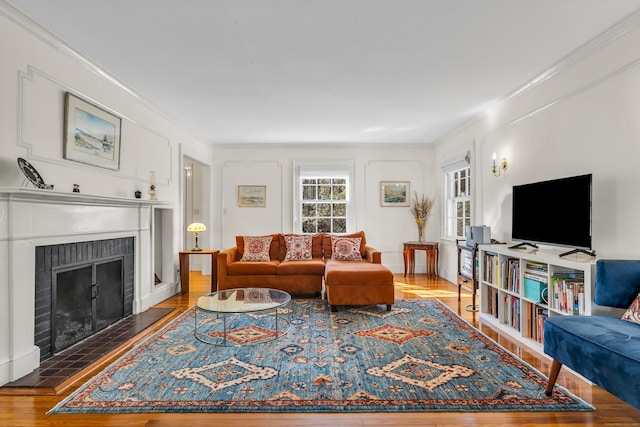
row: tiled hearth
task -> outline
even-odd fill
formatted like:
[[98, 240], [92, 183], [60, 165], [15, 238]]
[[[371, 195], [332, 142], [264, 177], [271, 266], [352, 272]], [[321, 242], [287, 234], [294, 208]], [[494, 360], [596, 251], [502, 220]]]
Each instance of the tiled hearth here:
[[0, 394], [16, 394], [25, 393], [25, 389], [30, 389], [27, 394], [54, 394], [60, 391], [66, 382], [80, 374], [87, 368], [115, 350], [158, 321], [173, 312], [174, 308], [152, 308], [144, 312], [127, 318], [42, 362], [39, 368], [24, 377], [0, 387]]

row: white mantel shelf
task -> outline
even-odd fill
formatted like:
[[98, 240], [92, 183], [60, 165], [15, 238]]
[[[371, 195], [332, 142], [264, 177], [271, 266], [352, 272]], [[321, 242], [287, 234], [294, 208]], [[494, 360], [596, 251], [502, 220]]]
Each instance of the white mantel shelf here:
[[21, 187], [0, 187], [0, 197], [9, 198], [16, 200], [35, 201], [36, 202], [40, 201], [49, 203], [56, 202], [74, 203], [89, 204], [111, 206], [138, 206], [143, 205], [147, 206], [162, 205], [167, 205], [171, 204], [170, 202], [162, 201], [110, 196], [106, 196], [92, 195], [84, 193], [62, 192], [51, 190], [36, 189]]

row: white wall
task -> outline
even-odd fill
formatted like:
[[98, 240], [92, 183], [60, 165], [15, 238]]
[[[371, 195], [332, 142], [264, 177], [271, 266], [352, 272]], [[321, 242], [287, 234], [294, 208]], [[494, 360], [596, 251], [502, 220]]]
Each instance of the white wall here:
[[[638, 165], [640, 153], [640, 51], [640, 31], [637, 16], [587, 45], [558, 64], [554, 75], [514, 97], [501, 101], [487, 116], [461, 127], [438, 143], [437, 162], [442, 163], [448, 157], [467, 148], [476, 153], [473, 160], [475, 189], [475, 224], [491, 225], [493, 238], [504, 242], [511, 240], [511, 190], [513, 185], [587, 173], [593, 173], [593, 247], [601, 258], [640, 258], [640, 248], [636, 242], [640, 235], [640, 223], [636, 215], [640, 210], [640, 169]], [[445, 242], [441, 267], [449, 280], [455, 280], [455, 251], [452, 242]], [[509, 169], [498, 179], [491, 174], [491, 156], [494, 151], [500, 160], [505, 155], [509, 162]], [[543, 201], [543, 208], [557, 208], [561, 201]]]
[[[185, 153], [207, 164], [212, 162], [212, 147], [185, 129], [147, 101], [105, 76], [98, 68], [82, 59], [59, 40], [4, 3], [0, 6], [0, 112], [0, 187], [20, 187], [24, 178], [16, 163], [18, 157], [26, 158], [39, 172], [46, 183], [55, 185], [55, 191], [71, 192], [73, 184], [79, 184], [81, 193], [94, 195], [132, 198], [136, 189], [143, 191], [143, 198], [147, 198], [149, 171], [156, 171], [159, 200], [174, 203], [176, 230], [173, 249], [176, 254], [182, 245], [181, 220], [181, 153]], [[101, 107], [122, 118], [120, 170], [114, 171], [63, 159], [64, 92], [70, 92]]]
[[[213, 238], [224, 249], [235, 245], [235, 235], [255, 235], [294, 231], [293, 200], [294, 162], [312, 161], [316, 163], [350, 160], [355, 163], [355, 200], [353, 206], [355, 213], [353, 230], [365, 230], [368, 244], [383, 252], [382, 263], [396, 273], [403, 272], [402, 245], [404, 241], [417, 240], [417, 229], [408, 207], [380, 207], [379, 187], [381, 181], [410, 181], [411, 190], [433, 197], [439, 192], [435, 180], [434, 148], [428, 145], [404, 146], [356, 146], [327, 144], [320, 147], [300, 144], [292, 146], [269, 145], [262, 147], [238, 147], [220, 146], [215, 149], [215, 174], [220, 184], [213, 190], [219, 194], [219, 205], [214, 207], [214, 215], [221, 233]], [[267, 206], [263, 208], [238, 208], [237, 203], [237, 185], [267, 185]], [[439, 240], [440, 217], [438, 206], [440, 202], [436, 199], [435, 215], [430, 218], [426, 233], [426, 240]], [[424, 272], [424, 262], [418, 259], [417, 272]]]

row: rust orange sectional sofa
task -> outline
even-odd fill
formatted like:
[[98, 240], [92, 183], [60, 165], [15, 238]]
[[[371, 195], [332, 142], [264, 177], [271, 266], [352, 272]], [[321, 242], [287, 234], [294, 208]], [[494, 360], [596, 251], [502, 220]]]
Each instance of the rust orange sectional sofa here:
[[269, 261], [242, 261], [244, 250], [244, 236], [236, 236], [236, 246], [221, 251], [218, 257], [218, 290], [252, 287], [280, 289], [289, 293], [314, 293], [318, 294], [322, 291], [324, 282], [328, 301], [332, 308], [343, 305], [361, 305], [386, 304], [389, 311], [394, 301], [394, 288], [393, 273], [381, 264], [381, 252], [367, 245], [365, 233], [361, 232], [347, 235], [333, 235], [336, 238], [360, 238], [360, 253], [362, 260], [345, 260], [333, 259], [332, 244], [332, 235], [324, 233], [311, 235], [311, 259], [290, 261], [285, 259], [287, 253], [286, 236], [299, 236], [290, 234], [273, 234], [269, 248]]

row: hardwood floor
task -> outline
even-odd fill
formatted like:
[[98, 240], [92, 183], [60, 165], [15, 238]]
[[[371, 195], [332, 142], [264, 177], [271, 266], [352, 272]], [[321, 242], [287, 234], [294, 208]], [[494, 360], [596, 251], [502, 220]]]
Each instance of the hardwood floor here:
[[[482, 414], [462, 413], [337, 413], [331, 414], [291, 413], [221, 414], [170, 414], [166, 413], [150, 414], [96, 415], [45, 415], [48, 410], [117, 357], [116, 355], [89, 370], [65, 391], [57, 396], [0, 396], [0, 426], [143, 426], [155, 427], [178, 426], [260, 426], [276, 424], [280, 426], [503, 426], [640, 426], [640, 412], [596, 386], [591, 386], [563, 369], [557, 383], [597, 407], [594, 412], [545, 413], [486, 413]], [[396, 274], [396, 298], [438, 298], [472, 324], [544, 374], [548, 375], [551, 361], [524, 346], [518, 345], [486, 326], [479, 324], [478, 314], [464, 310], [471, 301], [470, 294], [463, 293], [462, 302], [457, 302], [457, 287], [442, 279], [431, 279], [421, 274], [408, 279]], [[197, 297], [207, 292], [209, 288], [209, 278], [196, 272], [191, 274], [191, 293], [176, 296], [156, 306], [186, 308], [194, 304]], [[130, 348], [134, 342], [129, 342], [125, 347]]]

